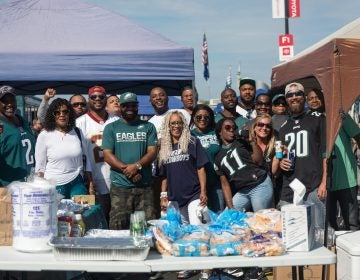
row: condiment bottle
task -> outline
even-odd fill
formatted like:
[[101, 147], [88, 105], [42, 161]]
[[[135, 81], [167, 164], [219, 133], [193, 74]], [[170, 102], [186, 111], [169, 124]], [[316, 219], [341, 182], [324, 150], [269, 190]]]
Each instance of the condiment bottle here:
[[70, 237], [80, 237], [84, 236], [85, 230], [85, 225], [82, 219], [82, 215], [80, 214], [75, 214], [75, 218], [73, 224], [71, 228]]
[[65, 215], [61, 216], [58, 217], [58, 236], [61, 237], [69, 237], [70, 235], [71, 230], [73, 222], [73, 218], [74, 214], [73, 212], [66, 212]]

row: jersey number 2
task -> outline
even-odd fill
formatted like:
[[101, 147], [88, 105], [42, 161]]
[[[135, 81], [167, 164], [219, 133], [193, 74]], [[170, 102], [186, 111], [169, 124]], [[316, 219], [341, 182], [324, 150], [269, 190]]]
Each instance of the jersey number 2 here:
[[285, 137], [285, 142], [289, 141], [288, 150], [289, 151], [295, 150], [296, 152], [296, 156], [299, 157], [305, 157], [309, 155], [309, 148], [308, 135], [308, 131], [304, 130], [302, 130], [295, 133], [294, 132], [286, 134]]
[[31, 141], [28, 139], [22, 139], [21, 142], [22, 142], [22, 146], [26, 149], [26, 153], [25, 156], [27, 165], [35, 164], [34, 163], [34, 157], [31, 153]]

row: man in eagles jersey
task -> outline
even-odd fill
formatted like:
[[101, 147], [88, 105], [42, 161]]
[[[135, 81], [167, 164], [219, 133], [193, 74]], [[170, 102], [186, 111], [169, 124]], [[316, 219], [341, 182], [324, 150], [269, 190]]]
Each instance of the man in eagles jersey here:
[[110, 173], [111, 186], [110, 191], [111, 206], [110, 215], [110, 229], [118, 230], [123, 229], [129, 229], [130, 220], [130, 214], [136, 211], [145, 211], [146, 220], [154, 219], [155, 217], [153, 198], [153, 190], [151, 186], [152, 176], [151, 164], [156, 157], [157, 153], [157, 136], [155, 126], [151, 123], [140, 119], [138, 113], [138, 100], [136, 94], [127, 91], [120, 96], [120, 108], [122, 118], [106, 125], [103, 134], [102, 146], [104, 150], [104, 160], [111, 166]]
[[285, 97], [289, 107], [290, 115], [288, 119], [280, 128], [279, 133], [279, 137], [282, 142], [287, 148], [287, 152], [295, 152], [295, 162], [293, 170], [291, 167], [291, 162], [286, 156], [278, 163], [283, 176], [283, 184], [278, 208], [293, 201], [293, 191], [288, 185], [296, 178], [302, 182], [306, 188], [306, 194], [303, 200], [314, 203], [315, 209], [315, 226], [322, 228], [325, 226], [325, 199], [327, 195], [326, 184], [326, 141], [325, 120], [324, 116], [308, 114], [304, 107], [305, 101], [304, 88], [302, 84], [294, 82], [287, 85], [285, 89]]

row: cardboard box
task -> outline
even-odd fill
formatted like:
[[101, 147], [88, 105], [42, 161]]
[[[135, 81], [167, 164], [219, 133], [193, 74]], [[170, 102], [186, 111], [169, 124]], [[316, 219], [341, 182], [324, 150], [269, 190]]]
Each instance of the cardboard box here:
[[75, 195], [73, 198], [73, 200], [77, 203], [82, 204], [95, 205], [95, 195]]
[[313, 247], [315, 242], [314, 213], [314, 205], [310, 203], [306, 203], [302, 205], [294, 205], [292, 204], [286, 205], [281, 208], [282, 222], [282, 236], [283, 242], [285, 246], [286, 251], [310, 251]]
[[0, 246], [8, 246], [12, 245], [13, 238], [12, 217], [12, 213], [11, 196], [8, 192], [7, 188], [0, 188]]

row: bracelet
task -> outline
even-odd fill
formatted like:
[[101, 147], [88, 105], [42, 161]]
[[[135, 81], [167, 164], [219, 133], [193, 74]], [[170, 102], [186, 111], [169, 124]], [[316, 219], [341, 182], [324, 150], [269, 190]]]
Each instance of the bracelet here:
[[167, 198], [168, 196], [167, 197], [167, 192], [161, 192], [160, 195], [160, 199], [163, 198]]

